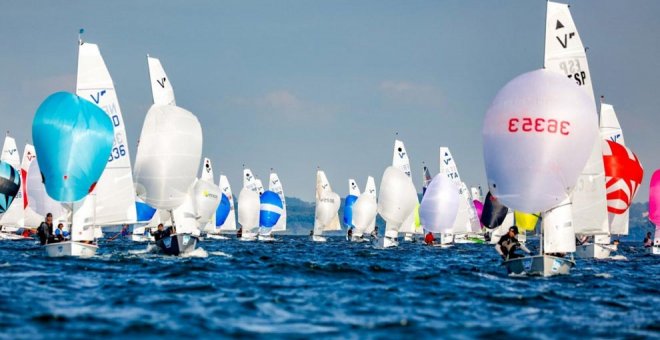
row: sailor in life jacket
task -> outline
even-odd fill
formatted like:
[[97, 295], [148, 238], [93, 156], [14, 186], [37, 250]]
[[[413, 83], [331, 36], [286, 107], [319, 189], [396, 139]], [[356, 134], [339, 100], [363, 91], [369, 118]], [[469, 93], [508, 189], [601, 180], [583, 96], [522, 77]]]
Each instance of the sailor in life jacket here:
[[518, 235], [518, 230], [517, 226], [513, 226], [509, 228], [508, 233], [502, 236], [495, 246], [496, 250], [505, 261], [511, 259], [522, 257], [524, 256], [515, 252], [519, 248], [529, 254], [530, 252], [526, 247], [517, 240], [516, 235]]

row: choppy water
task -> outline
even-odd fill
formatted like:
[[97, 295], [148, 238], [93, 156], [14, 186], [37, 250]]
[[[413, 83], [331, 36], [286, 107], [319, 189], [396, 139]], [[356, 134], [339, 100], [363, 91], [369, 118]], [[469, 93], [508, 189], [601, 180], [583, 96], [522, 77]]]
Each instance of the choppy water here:
[[234, 240], [201, 242], [198, 257], [174, 258], [144, 252], [146, 245], [123, 240], [101, 242], [99, 255], [91, 259], [48, 259], [34, 242], [0, 242], [0, 334], [3, 338], [178, 337], [279, 337], [392, 338], [440, 337], [445, 338], [502, 338], [633, 337], [660, 337], [660, 258], [645, 254], [633, 244], [623, 244], [616, 261], [579, 261], [571, 276], [548, 278], [508, 278], [491, 246], [466, 244], [447, 249], [405, 243], [397, 249], [378, 250], [364, 244], [350, 244], [338, 238], [324, 244], [313, 244], [304, 237], [283, 237], [276, 243], [247, 243]]

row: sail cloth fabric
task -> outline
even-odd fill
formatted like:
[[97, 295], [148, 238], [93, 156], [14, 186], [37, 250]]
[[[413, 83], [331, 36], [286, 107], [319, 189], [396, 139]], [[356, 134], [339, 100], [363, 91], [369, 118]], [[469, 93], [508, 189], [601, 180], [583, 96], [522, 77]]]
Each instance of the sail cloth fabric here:
[[608, 208], [609, 214], [623, 214], [630, 206], [641, 184], [643, 177], [643, 168], [637, 156], [624, 145], [608, 140], [603, 140], [603, 158], [605, 167]]
[[[235, 209], [233, 200], [234, 200], [232, 192], [231, 187], [227, 178], [225, 175], [221, 175], [220, 178], [219, 187], [221, 188], [223, 197], [216, 211], [216, 231], [231, 231], [236, 230], [236, 222]], [[228, 210], [225, 217], [224, 213], [225, 205], [228, 205]]]
[[590, 97], [582, 91], [576, 91], [572, 80], [558, 73], [541, 69], [518, 76], [504, 86], [496, 96], [485, 116], [483, 130], [483, 151], [489, 188], [502, 204], [514, 209], [524, 211], [545, 211], [561, 203], [570, 193], [590, 154], [592, 142], [598, 135], [595, 106]]
[[[86, 199], [78, 210], [92, 212], [92, 216], [76, 216], [75, 219], [83, 220], [85, 224], [91, 224], [105, 226], [125, 224], [132, 224], [136, 222], [136, 214], [134, 201], [135, 195], [128, 142], [123, 117], [112, 78], [97, 45], [81, 41], [79, 48], [76, 89], [76, 94], [102, 108], [112, 121], [114, 134], [112, 150], [107, 160], [107, 164], [94, 189], [93, 196]], [[76, 214], [81, 214], [77, 210]]]
[[137, 223], [147, 223], [153, 218], [155, 214], [157, 209], [154, 208], [145, 203], [138, 197], [137, 197], [135, 201], [137, 217]]
[[403, 223], [410, 214], [414, 213], [415, 206], [417, 205], [417, 194], [411, 179], [403, 171], [393, 166], [389, 166], [385, 171], [381, 181], [378, 205], [378, 212], [386, 222], [398, 231], [399, 226]]
[[6, 210], [10, 207], [16, 196], [20, 190], [20, 185], [21, 183], [20, 176], [17, 170], [7, 163], [0, 160], [0, 214], [4, 214]]
[[520, 229], [531, 231], [534, 230], [539, 219], [539, 214], [535, 214], [527, 213], [519, 211], [514, 211], [515, 225]]
[[202, 144], [202, 130], [198, 119], [190, 112], [177, 106], [165, 105], [152, 105], [147, 114], [142, 130], [136, 158], [134, 171], [137, 193], [147, 204], [158, 209], [174, 209], [183, 203], [190, 188], [195, 180], [201, 158]]
[[[650, 183], [649, 192], [649, 220], [657, 226], [660, 226], [660, 169], [654, 172], [651, 179]], [[656, 238], [659, 236], [656, 234]]]
[[39, 161], [36, 160], [31, 163], [27, 173], [26, 187], [29, 204], [29, 207], [43, 219], [48, 213], [52, 213], [54, 221], [62, 221], [66, 220], [67, 214], [67, 208], [61, 203], [52, 199], [47, 193], [43, 181], [42, 173], [39, 167]]
[[283, 213], [283, 205], [281, 200], [278, 194], [272, 191], [265, 191], [260, 197], [260, 212], [259, 221], [260, 227], [267, 228], [271, 228], [276, 225], [278, 221], [281, 217]]
[[[482, 225], [489, 229], [493, 229], [497, 228], [504, 223], [506, 217], [509, 209], [498, 201], [496, 197], [492, 195], [490, 190], [485, 197], [483, 210], [481, 216], [480, 221]], [[509, 226], [505, 226], [508, 228]]]
[[353, 211], [354, 205], [356, 202], [358, 198], [356, 195], [349, 195], [345, 198], [344, 202], [343, 219], [344, 224], [349, 227], [354, 227], [353, 216]]
[[114, 138], [112, 121], [104, 111], [94, 104], [73, 94], [65, 92], [58, 92], [51, 95], [40, 105], [33, 120], [32, 135], [36, 152], [39, 156], [39, 163], [48, 195], [59, 202], [72, 202], [80, 200], [93, 190], [107, 163], [112, 147]]
[[444, 174], [438, 174], [433, 179], [429, 185], [420, 205], [419, 212], [422, 224], [427, 231], [439, 233], [447, 233], [451, 231], [454, 225], [454, 221], [458, 212], [460, 196], [458, 190], [452, 181]]

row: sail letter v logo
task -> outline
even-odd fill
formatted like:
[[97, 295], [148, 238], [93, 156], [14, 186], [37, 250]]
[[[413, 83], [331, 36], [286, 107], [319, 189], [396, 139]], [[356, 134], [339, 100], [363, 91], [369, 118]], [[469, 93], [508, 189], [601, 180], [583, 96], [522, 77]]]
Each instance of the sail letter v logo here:
[[92, 95], [90, 95], [90, 96], [96, 104], [99, 104], [101, 98], [106, 92], [106, 90], [101, 90], [103, 91], [97, 92], [96, 96]]
[[164, 88], [165, 87], [166, 77], [164, 77], [160, 80], [156, 80], [156, 82], [162, 87], [160, 88]]
[[563, 39], [558, 36], [556, 36], [556, 38], [562, 47], [565, 49], [567, 48], [569, 39], [571, 39], [575, 36], [575, 32], [572, 32], [568, 34], [564, 34]]

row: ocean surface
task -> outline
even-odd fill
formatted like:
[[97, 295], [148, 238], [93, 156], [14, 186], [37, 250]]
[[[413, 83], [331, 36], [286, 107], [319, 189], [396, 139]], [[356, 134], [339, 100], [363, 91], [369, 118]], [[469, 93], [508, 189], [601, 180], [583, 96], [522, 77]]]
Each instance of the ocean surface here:
[[349, 243], [340, 238], [332, 238], [326, 244], [310, 243], [307, 237], [281, 236], [276, 243], [240, 242], [234, 239], [199, 242], [201, 249], [188, 258], [169, 257], [146, 251], [147, 245], [123, 239], [101, 241], [98, 256], [90, 259], [50, 258], [32, 241], [0, 241], [0, 337], [16, 339], [61, 338], [282, 338], [536, 338], [542, 339], [588, 337], [613, 338], [660, 338], [660, 258], [645, 254], [638, 243], [623, 243], [618, 254], [611, 261], [580, 260], [570, 276], [546, 278], [508, 277], [491, 245], [461, 244], [446, 249], [407, 243], [396, 249], [378, 250], [369, 245]]

